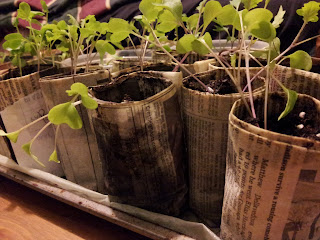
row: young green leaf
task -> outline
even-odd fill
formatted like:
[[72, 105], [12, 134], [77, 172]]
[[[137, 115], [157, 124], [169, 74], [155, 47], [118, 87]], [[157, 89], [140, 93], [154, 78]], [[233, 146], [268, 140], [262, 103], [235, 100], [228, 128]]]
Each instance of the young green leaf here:
[[320, 9], [320, 4], [319, 2], [311, 1], [309, 2], [304, 4], [304, 6], [296, 11], [298, 15], [302, 16], [304, 21], [307, 22], [317, 22], [318, 20], [318, 13]]
[[260, 21], [262, 22], [257, 22], [254, 24], [250, 25], [251, 30], [251, 34], [255, 37], [263, 41], [269, 42], [273, 41], [276, 36], [276, 31], [273, 25], [269, 22], [265, 21]]
[[154, 3], [155, 6], [160, 6], [164, 8], [169, 10], [174, 16], [177, 20], [178, 22], [182, 22], [183, 5], [182, 4], [181, 0], [162, 0], [162, 3]]
[[198, 22], [199, 16], [199, 14], [197, 13], [190, 16], [190, 17], [186, 19], [188, 26], [188, 28], [192, 30], [196, 28]]
[[154, 20], [157, 19], [159, 13], [161, 9], [161, 8], [155, 6], [154, 3], [159, 4], [163, 3], [162, 2], [161, 0], [142, 0], [139, 5], [139, 9], [145, 18], [148, 19], [149, 23], [150, 22], [156, 21]]
[[52, 153], [49, 158], [49, 161], [53, 161], [57, 163], [61, 163], [60, 162], [58, 159], [56, 148]]
[[78, 129], [82, 128], [82, 121], [80, 116], [74, 105], [70, 102], [66, 102], [68, 103], [64, 103], [57, 105], [50, 110], [48, 114], [48, 118], [50, 122], [56, 125], [59, 125], [65, 123], [71, 127], [73, 129]]
[[244, 16], [244, 25], [250, 28], [250, 26], [263, 21], [270, 22], [273, 17], [273, 13], [269, 10], [261, 8], [257, 8], [250, 11]]
[[297, 51], [285, 57], [290, 59], [290, 67], [294, 68], [301, 69], [308, 71], [312, 68], [312, 60], [310, 56], [307, 52], [301, 50], [297, 50]]
[[114, 47], [106, 40], [98, 40], [96, 43], [95, 47], [100, 56], [100, 59], [102, 63], [105, 53], [107, 52], [112, 55], [114, 55], [116, 52]]
[[86, 108], [91, 109], [96, 109], [98, 107], [98, 103], [95, 100], [88, 96], [81, 96], [81, 99], [82, 103]]
[[3, 38], [8, 41], [15, 40], [21, 40], [25, 38], [21, 35], [23, 34], [17, 33], [10, 33], [12, 34], [8, 34]]
[[202, 37], [193, 41], [192, 43], [192, 47], [193, 51], [197, 52], [198, 54], [203, 55], [210, 53], [210, 51], [205, 45], [205, 44], [208, 45], [209, 48], [212, 49], [212, 40], [211, 36], [207, 31], [206, 34]]
[[272, 25], [276, 28], [278, 28], [283, 21], [284, 20], [284, 16], [286, 12], [286, 11], [283, 10], [282, 6], [280, 6], [277, 14], [274, 18], [274, 22], [273, 20]]
[[49, 12], [48, 7], [45, 1], [43, 0], [40, 1], [42, 7], [42, 11], [46, 13], [48, 13]]
[[88, 88], [83, 84], [79, 82], [75, 83], [73, 83], [70, 88], [70, 90], [66, 90], [66, 92], [68, 95], [69, 96], [74, 96], [78, 94], [82, 96], [88, 96]]
[[38, 157], [37, 157], [33, 154], [32, 154], [31, 150], [32, 142], [28, 142], [30, 143], [27, 143], [23, 145], [22, 144], [22, 149], [30, 156], [39, 164], [43, 167], [45, 167], [45, 165], [39, 161]]
[[57, 27], [61, 30], [66, 30], [68, 26], [64, 20], [62, 20], [57, 23]]
[[285, 116], [291, 112], [295, 105], [296, 101], [298, 97], [298, 96], [297, 92], [294, 91], [286, 88], [283, 86], [281, 86], [285, 93], [286, 93], [287, 97], [287, 101], [285, 109], [280, 115], [278, 118], [278, 121], [285, 117]]
[[213, 1], [206, 2], [208, 3], [205, 6], [205, 8], [203, 14], [204, 29], [206, 29], [209, 24], [217, 17], [222, 8], [220, 2], [211, 0]]
[[[217, 16], [217, 20], [220, 25], [225, 26], [232, 25], [238, 30], [240, 30], [241, 29], [239, 13], [237, 11], [232, 5], [227, 5], [223, 7], [222, 7]], [[247, 12], [242, 11], [245, 13]]]
[[243, 3], [245, 8], [248, 10], [252, 9], [253, 8], [257, 7], [258, 3], [262, 2], [262, 0], [242, 0], [241, 2]]
[[239, 9], [240, 3], [241, 5], [241, 0], [231, 0], [230, 3], [230, 4], [236, 8], [237, 9]]
[[14, 131], [16, 132], [6, 133], [2, 130], [0, 130], [0, 136], [5, 136], [13, 142], [16, 143], [19, 135], [21, 131], [20, 130]]
[[21, 2], [19, 5], [19, 9], [17, 11], [17, 18], [20, 18], [26, 20], [28, 19], [31, 11], [31, 9], [28, 3], [24, 2]]
[[178, 40], [176, 47], [177, 52], [180, 54], [184, 54], [188, 52], [192, 51], [192, 42], [197, 39], [196, 38], [194, 35], [190, 34], [187, 34]]
[[117, 31], [119, 32], [115, 32], [110, 36], [110, 40], [113, 42], [120, 42], [125, 39], [130, 35], [130, 32], [126, 31]]
[[166, 33], [169, 32], [174, 29], [178, 26], [178, 24], [175, 17], [174, 16], [170, 11], [166, 10], [165, 10], [161, 12], [158, 19], [159, 21], [159, 23], [156, 28], [157, 30], [158, 31]]

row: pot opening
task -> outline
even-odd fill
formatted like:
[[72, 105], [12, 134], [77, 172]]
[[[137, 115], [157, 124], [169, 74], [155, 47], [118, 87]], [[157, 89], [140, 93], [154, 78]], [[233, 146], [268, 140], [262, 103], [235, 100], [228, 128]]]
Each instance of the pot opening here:
[[[287, 100], [286, 96], [282, 93], [273, 93], [269, 95], [268, 106], [268, 116], [267, 120], [268, 130], [279, 133], [294, 136], [306, 138], [320, 141], [320, 137], [316, 137], [320, 132], [320, 109], [316, 102], [310, 97], [300, 94], [293, 109], [290, 113], [279, 121], [278, 122], [278, 118], [282, 112], [285, 108]], [[257, 116], [257, 119], [253, 119], [249, 117], [246, 110], [244, 106], [241, 105], [237, 117], [242, 120], [251, 124], [258, 124], [261, 128], [264, 126], [263, 105], [264, 107], [264, 97], [257, 97], [254, 102], [255, 107]]]
[[140, 72], [136, 72], [131, 74], [125, 75], [108, 84], [99, 86], [93, 87], [91, 89], [95, 97], [101, 100], [117, 103], [132, 101], [140, 101], [148, 98], [160, 92], [170, 86], [172, 83], [164, 78], [153, 76], [149, 73]]

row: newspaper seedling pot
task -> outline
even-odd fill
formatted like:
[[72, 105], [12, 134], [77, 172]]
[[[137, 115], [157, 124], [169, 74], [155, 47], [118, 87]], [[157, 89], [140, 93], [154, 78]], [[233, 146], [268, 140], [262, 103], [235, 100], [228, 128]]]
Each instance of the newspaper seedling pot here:
[[[156, 63], [147, 63], [143, 64], [143, 71], [152, 71], [152, 74], [158, 74], [159, 77], [163, 77], [171, 80], [176, 87], [178, 95], [179, 95], [179, 99], [181, 99], [181, 93], [180, 95], [182, 85], [182, 81], [183, 77], [182, 72], [173, 72], [175, 65], [173, 64], [168, 64], [160, 62]], [[111, 74], [112, 78], [114, 78], [122, 76], [131, 73], [141, 71], [141, 67], [139, 66], [135, 66], [118, 71]]]
[[107, 192], [111, 200], [136, 206], [169, 215], [178, 215], [185, 203], [187, 190], [185, 178], [185, 169], [182, 124], [176, 88], [170, 81], [148, 72], [137, 72], [122, 76], [109, 84], [92, 88], [92, 92], [98, 100], [98, 109], [91, 112], [92, 121], [105, 169], [105, 181]]
[[[104, 192], [103, 176], [101, 162], [98, 153], [97, 145], [94, 134], [89, 123], [87, 111], [83, 107], [77, 106], [78, 111], [83, 121], [83, 126], [80, 130], [75, 130], [66, 125], [62, 125], [58, 134], [57, 142], [59, 159], [61, 163], [67, 179], [89, 189]], [[40, 79], [40, 84], [44, 97], [46, 105], [50, 109], [58, 104], [70, 101], [70, 97], [66, 94], [66, 90], [75, 82], [80, 82], [88, 86], [96, 85], [100, 83], [103, 83], [109, 80], [109, 72], [102, 70], [90, 73], [80, 73], [73, 76], [61, 74]]]
[[[294, 90], [300, 93], [309, 95], [315, 98], [320, 99], [320, 75], [317, 73], [309, 72], [302, 70], [287, 67], [278, 65], [275, 69], [274, 74], [274, 76], [278, 78], [287, 88]], [[275, 90], [280, 90], [279, 87], [272, 89]]]
[[[21, 70], [27, 75], [20, 77], [20, 72], [18, 68], [10, 69], [0, 76], [0, 87], [1, 91], [0, 100], [1, 122], [0, 124], [2, 129], [8, 132], [12, 132], [45, 115], [47, 111], [43, 97], [40, 88], [39, 82], [40, 76], [44, 76], [57, 73], [58, 69], [51, 66], [45, 65], [41, 66], [42, 70], [38, 73], [37, 70], [37, 66], [32, 65], [28, 65]], [[21, 133], [16, 144], [12, 144], [6, 139], [2, 139], [0, 142], [0, 153], [8, 157], [16, 160], [20, 166], [35, 168], [43, 170], [59, 176], [65, 176], [60, 165], [56, 163], [48, 161], [54, 145], [54, 135], [53, 130], [50, 126], [40, 135], [38, 140], [33, 144], [33, 152], [38, 156], [40, 160], [46, 167], [44, 168], [34, 161], [31, 156], [28, 156], [21, 148], [22, 144], [29, 141], [46, 123], [44, 120], [37, 125], [32, 127]]]
[[[299, 94], [295, 107], [286, 117], [279, 121], [276, 120], [285, 107], [286, 103], [286, 98], [284, 94], [273, 93], [269, 97], [268, 126], [278, 126], [278, 132], [263, 129], [246, 122], [247, 114], [241, 101], [236, 102], [231, 111], [229, 121], [229, 133], [225, 191], [221, 227], [221, 239], [319, 239], [320, 235], [317, 229], [320, 213], [319, 163], [320, 157], [320, 139], [316, 136], [320, 131], [320, 101], [307, 95]], [[263, 119], [263, 111], [264, 97], [260, 96], [255, 99], [258, 119]], [[288, 126], [292, 128], [295, 135], [301, 135], [301, 130], [307, 130], [309, 138], [285, 135]], [[303, 128], [299, 127], [299, 123], [303, 123]]]
[[[210, 84], [213, 89], [215, 83], [222, 82], [221, 86], [220, 93], [214, 94], [207, 93], [191, 76], [184, 79], [182, 90], [182, 108], [188, 152], [189, 170], [189, 192], [190, 197], [189, 202], [191, 208], [195, 213], [209, 224], [217, 227], [220, 223], [224, 186], [225, 166], [227, 145], [228, 129], [228, 115], [234, 102], [240, 98], [235, 87], [232, 87], [225, 71], [221, 69], [216, 69], [195, 75], [206, 85]], [[254, 81], [254, 93], [263, 91], [263, 80], [259, 79], [259, 81]], [[245, 79], [244, 70], [241, 74], [244, 87]]]

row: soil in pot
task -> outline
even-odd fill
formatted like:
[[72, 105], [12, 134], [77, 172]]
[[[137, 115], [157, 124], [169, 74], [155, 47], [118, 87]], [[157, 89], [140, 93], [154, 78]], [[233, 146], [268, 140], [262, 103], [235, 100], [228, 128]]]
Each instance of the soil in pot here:
[[[318, 138], [317, 136], [320, 132], [320, 117], [315, 104], [316, 103], [309, 98], [298, 99], [292, 111], [285, 117], [278, 121], [278, 112], [273, 112], [274, 106], [278, 109], [285, 109], [286, 102], [283, 96], [276, 93], [272, 93], [270, 97], [271, 102], [276, 103], [276, 107], [275, 105], [269, 106], [269, 112], [267, 121], [268, 125], [268, 130], [279, 133], [294, 136], [312, 139], [315, 140], [320, 140], [320, 135]], [[264, 123], [263, 119], [259, 118], [254, 120], [246, 117], [245, 121], [249, 123], [257, 124], [261, 127], [263, 127]], [[264, 100], [260, 98], [255, 101], [255, 107], [263, 106]]]
[[111, 201], [125, 203], [161, 213], [172, 215], [178, 215], [186, 202], [185, 197], [187, 191], [184, 172], [185, 168], [183, 143], [182, 124], [176, 89], [170, 81], [148, 72], [136, 72], [124, 76], [106, 85], [92, 88], [93, 95], [99, 99], [99, 106], [97, 110], [91, 112], [92, 121], [99, 147], [99, 152], [104, 164], [106, 189]]

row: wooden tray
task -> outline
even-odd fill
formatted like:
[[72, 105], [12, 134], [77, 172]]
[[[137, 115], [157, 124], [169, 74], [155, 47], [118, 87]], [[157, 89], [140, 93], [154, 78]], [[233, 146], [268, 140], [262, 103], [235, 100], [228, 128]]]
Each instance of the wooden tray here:
[[108, 221], [130, 230], [144, 236], [154, 239], [192, 240], [194, 238], [191, 238], [158, 225], [142, 220], [123, 212], [113, 209], [109, 207], [84, 198], [73, 193], [29, 176], [25, 174], [0, 165], [0, 175], [12, 180], [60, 201]]

